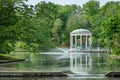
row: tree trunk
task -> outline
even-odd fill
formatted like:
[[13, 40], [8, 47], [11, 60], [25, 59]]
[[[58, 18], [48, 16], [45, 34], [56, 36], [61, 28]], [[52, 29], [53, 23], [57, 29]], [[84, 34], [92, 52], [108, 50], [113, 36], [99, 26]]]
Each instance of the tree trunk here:
[[61, 43], [61, 32], [58, 32], [58, 45], [62, 44]]

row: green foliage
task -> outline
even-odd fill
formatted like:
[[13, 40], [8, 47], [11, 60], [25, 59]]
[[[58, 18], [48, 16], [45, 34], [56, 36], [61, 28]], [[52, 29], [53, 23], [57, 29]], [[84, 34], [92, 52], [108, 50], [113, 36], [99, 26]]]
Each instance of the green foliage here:
[[25, 5], [24, 2], [24, 0], [0, 0], [0, 52], [3, 53], [9, 53], [9, 52], [14, 50], [16, 41], [18, 40], [18, 36], [19, 36], [17, 28], [16, 29], [15, 25], [20, 19], [20, 15], [17, 14], [19, 11], [20, 8], [22, 12], [21, 6]]
[[[36, 5], [35, 6], [35, 7], [31, 5], [26, 5], [25, 2], [27, 0], [0, 0], [0, 52], [3, 53], [8, 53], [11, 51], [15, 50], [15, 48], [21, 47], [29, 51], [34, 51], [45, 50], [51, 48], [54, 44], [52, 43], [65, 44], [69, 44], [69, 33], [73, 30], [82, 28], [90, 30], [93, 34], [93, 46], [97, 46], [99, 42], [99, 46], [104, 46], [112, 48], [114, 54], [119, 54], [120, 52], [119, 47], [120, 49], [120, 14], [119, 16], [120, 10], [120, 2], [116, 2], [112, 1], [105, 4], [104, 6], [100, 7], [100, 5], [99, 1], [93, 0], [91, 0], [86, 3], [82, 7], [75, 5], [64, 5], [66, 6], [59, 5], [49, 2], [42, 1]], [[23, 41], [23, 44], [19, 43]]]
[[32, 51], [37, 51], [41, 50], [45, 48], [49, 48], [51, 45], [48, 39], [49, 39], [50, 35], [48, 28], [46, 26], [45, 20], [43, 19], [35, 19], [37, 18], [33, 19], [35, 18], [31, 19], [29, 18], [25, 18], [23, 19], [16, 25], [18, 28], [20, 32], [19, 33], [20, 37], [19, 35], [19, 40], [25, 42], [26, 44], [25, 50], [26, 49]]
[[[24, 7], [27, 6], [24, 1], [26, 0], [0, 0], [0, 25], [8, 26], [12, 25], [16, 25], [15, 24], [19, 19], [21, 15], [21, 13], [25, 11], [26, 10], [22, 10], [26, 8]], [[28, 10], [28, 9], [29, 8], [25, 9]]]
[[[47, 49], [51, 47], [52, 46], [50, 42], [49, 41], [50, 34], [50, 30], [51, 29], [47, 28], [47, 25], [46, 20], [42, 19], [43, 18], [36, 19], [34, 18], [33, 7], [34, 6], [30, 6], [30, 7], [24, 3], [24, 0], [15, 0], [17, 1], [11, 0], [2, 0], [0, 4], [1, 5], [0, 7], [0, 11], [4, 11], [0, 13], [1, 14], [0, 17], [0, 21], [1, 19], [0, 24], [0, 52], [3, 53], [9, 53], [9, 52], [14, 50], [15, 49], [15, 45], [17, 41], [23, 41], [25, 43], [24, 48], [30, 51], [36, 51], [43, 50], [45, 48]], [[9, 10], [10, 9], [12, 10]]]
[[86, 28], [87, 28], [87, 20], [84, 18], [79, 14], [75, 14], [71, 15], [68, 19], [67, 23], [66, 27], [67, 25], [67, 30], [69, 33], [75, 29]]
[[1, 26], [0, 29], [0, 53], [9, 53], [9, 52], [14, 50], [14, 46], [16, 45], [14, 45], [17, 39], [17, 36], [15, 30], [16, 28], [13, 26], [8, 26], [10, 27], [5, 26]]
[[98, 43], [97, 39], [101, 38], [100, 37], [99, 35], [101, 22], [102, 18], [101, 20], [101, 15], [99, 15], [100, 9], [100, 2], [95, 0], [91, 0], [86, 3], [84, 5], [83, 3], [82, 14], [88, 21], [88, 27], [90, 28], [86, 28], [91, 31], [93, 36], [93, 45], [95, 48], [98, 44], [96, 43]]
[[54, 28], [53, 26], [52, 31], [55, 37], [56, 35], [58, 38], [58, 46], [61, 42], [61, 32], [63, 23], [61, 19], [57, 18], [59, 19], [56, 19], [54, 23]]
[[70, 14], [76, 12], [80, 12], [81, 11], [81, 7], [76, 5], [66, 5], [64, 6], [58, 6], [58, 17], [62, 20], [64, 25], [63, 24], [64, 28], [66, 26], [66, 22]]
[[88, 3], [83, 4], [83, 8], [82, 11], [83, 15], [85, 15], [89, 17], [90, 16], [92, 16], [98, 13], [100, 6], [100, 2], [95, 0], [91, 0], [87, 2]]
[[116, 2], [112, 1], [107, 3], [105, 4], [107, 5], [102, 6], [100, 10], [100, 14], [102, 18], [103, 17], [105, 19], [106, 19], [112, 16], [118, 15], [120, 12], [119, 7], [120, 9], [119, 2]]
[[54, 4], [50, 2], [46, 3], [45, 1], [42, 1], [35, 6], [36, 16], [41, 18], [45, 18], [49, 20], [50, 19], [54, 19], [56, 16], [57, 10], [57, 6]]
[[20, 60], [22, 59], [18, 58], [8, 55], [5, 54], [4, 56], [4, 54], [0, 54], [0, 60], [3, 60], [1, 62], [4, 60], [9, 60], [7, 61], [12, 60]]
[[120, 49], [120, 40], [119, 42], [120, 38], [120, 16], [116, 16], [118, 15], [111, 17], [106, 20], [103, 21], [102, 28], [102, 37], [106, 40], [108, 41], [105, 41], [106, 45], [109, 45], [106, 47], [112, 47], [113, 49], [114, 54], [120, 54], [119, 51], [120, 53], [119, 47]]
[[57, 33], [61, 31], [63, 23], [61, 20], [61, 18], [60, 20], [59, 18], [55, 20], [53, 30], [52, 28], [52, 32], [56, 34]]
[[64, 6], [58, 5], [58, 12], [57, 17], [62, 20], [62, 27], [60, 35], [61, 37], [60, 36], [61, 40], [60, 42], [63, 43], [60, 45], [64, 44], [68, 44], [69, 42], [69, 34], [67, 30], [66, 29], [67, 21], [70, 15], [74, 13], [80, 13], [81, 9], [81, 7], [76, 5], [66, 5]]
[[13, 16], [15, 16], [14, 11], [14, 5], [15, 1], [11, 0], [0, 0], [0, 25], [10, 25], [14, 23], [14, 19]]

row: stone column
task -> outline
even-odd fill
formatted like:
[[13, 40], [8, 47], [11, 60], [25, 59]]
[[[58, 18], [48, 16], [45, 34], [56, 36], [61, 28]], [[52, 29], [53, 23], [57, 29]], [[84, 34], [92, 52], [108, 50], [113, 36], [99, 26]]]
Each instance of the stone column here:
[[73, 35], [71, 35], [70, 38], [70, 49], [74, 48], [73, 47]]
[[80, 35], [80, 45], [82, 49], [82, 35]]
[[70, 50], [72, 47], [72, 35], [70, 35]]
[[80, 67], [82, 67], [82, 56], [80, 56]]
[[75, 68], [77, 68], [77, 57], [75, 53]]
[[87, 61], [87, 54], [86, 56], [86, 69], [88, 64]]
[[91, 47], [92, 43], [92, 35], [90, 35], [89, 40], [89, 47]]
[[87, 39], [87, 34], [86, 36], [86, 49], [87, 47], [88, 42]]
[[75, 48], [77, 48], [77, 35], [75, 35]]
[[70, 68], [73, 69], [73, 64], [74, 66], [73, 61], [74, 58], [72, 53], [70, 53], [70, 61], [71, 59], [70, 64]]

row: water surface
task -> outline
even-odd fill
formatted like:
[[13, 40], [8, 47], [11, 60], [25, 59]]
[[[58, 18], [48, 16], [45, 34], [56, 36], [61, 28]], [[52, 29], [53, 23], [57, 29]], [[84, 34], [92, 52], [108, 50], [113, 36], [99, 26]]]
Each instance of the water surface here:
[[[27, 60], [23, 62], [20, 62], [9, 64], [0, 65], [0, 71], [31, 71], [48, 72], [52, 72], [50, 71], [56, 72], [60, 71], [60, 72], [62, 71], [66, 73], [67, 74], [74, 75], [76, 76], [67, 77], [69, 78], [57, 77], [48, 77], [44, 78], [46, 77], [40, 78], [42, 77], [38, 78], [0, 78], [0, 80], [120, 80], [119, 78], [113, 79], [115, 78], [107, 78], [104, 76], [107, 72], [112, 71], [119, 71], [120, 69], [120, 62], [119, 64], [120, 60], [118, 59], [111, 59], [107, 57], [100, 57], [98, 59], [98, 55], [94, 54], [90, 55], [92, 56], [92, 71], [90, 72], [89, 73], [90, 76], [86, 76], [84, 75], [82, 76], [78, 74], [77, 76], [74, 74], [70, 72], [70, 60], [69, 58], [65, 58], [61, 59], [60, 58], [64, 53], [60, 51], [54, 51], [50, 52], [44, 52], [44, 54], [42, 53], [36, 53], [22, 52], [18, 52], [12, 53], [10, 54], [19, 58], [24, 58]], [[104, 56], [104, 54], [100, 54], [102, 55]], [[103, 76], [100, 76], [101, 75]]]

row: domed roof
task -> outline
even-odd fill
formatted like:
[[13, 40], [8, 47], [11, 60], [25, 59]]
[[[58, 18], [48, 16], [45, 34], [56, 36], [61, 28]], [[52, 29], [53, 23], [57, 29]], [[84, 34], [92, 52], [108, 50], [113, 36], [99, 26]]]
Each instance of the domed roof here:
[[90, 34], [92, 33], [88, 30], [84, 29], [78, 29], [74, 30], [70, 33], [73, 34]]

